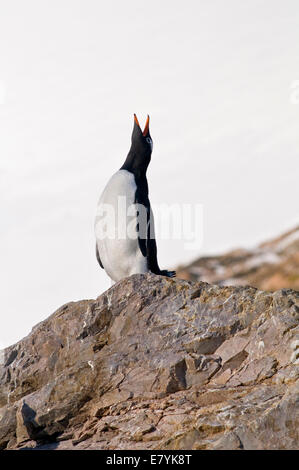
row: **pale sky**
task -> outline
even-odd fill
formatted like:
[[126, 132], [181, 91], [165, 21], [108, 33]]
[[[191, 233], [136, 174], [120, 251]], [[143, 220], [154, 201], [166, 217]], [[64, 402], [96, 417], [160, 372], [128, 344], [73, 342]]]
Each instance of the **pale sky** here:
[[129, 149], [134, 111], [142, 124], [150, 113], [154, 148], [148, 176], [152, 204], [197, 203], [203, 206], [203, 244], [192, 251], [184, 249], [184, 241], [158, 241], [158, 256], [161, 267], [170, 269], [199, 255], [217, 253], [238, 246], [249, 246], [276, 235], [298, 223], [299, 117], [299, 0], [234, 0], [140, 1], [63, 0], [55, 1], [0, 1], [0, 107], [1, 309], [0, 348], [10, 345], [29, 333], [32, 327], [66, 302], [98, 297], [111, 283], [97, 264], [94, 253], [95, 243], [93, 225], [98, 198], [108, 179], [122, 164]]

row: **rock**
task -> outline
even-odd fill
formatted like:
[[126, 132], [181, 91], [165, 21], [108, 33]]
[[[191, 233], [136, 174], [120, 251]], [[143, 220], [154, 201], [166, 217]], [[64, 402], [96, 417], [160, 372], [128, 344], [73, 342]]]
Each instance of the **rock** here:
[[235, 450], [239, 450], [244, 448], [242, 443], [240, 439], [236, 433], [232, 432], [230, 432], [223, 434], [215, 443], [214, 441], [213, 448], [215, 450], [228, 450], [226, 449]]
[[294, 449], [298, 447], [299, 310], [299, 293], [291, 290], [265, 292], [249, 287], [225, 287], [146, 274], [132, 276], [116, 284], [96, 299], [70, 303], [63, 306], [46, 320], [38, 324], [26, 338], [3, 351], [0, 367], [0, 448], [69, 449]]
[[183, 279], [197, 281], [202, 280], [210, 283], [222, 285], [250, 285], [263, 290], [275, 290], [285, 288], [290, 288], [299, 290], [299, 227], [295, 227], [294, 229], [274, 239], [264, 243], [255, 248], [249, 249], [237, 249], [222, 255], [211, 256], [207, 256], [199, 258], [187, 265], [176, 268], [177, 276]]
[[15, 441], [16, 431], [16, 408], [13, 406], [5, 406], [0, 409], [0, 450], [4, 449], [9, 446], [9, 442]]

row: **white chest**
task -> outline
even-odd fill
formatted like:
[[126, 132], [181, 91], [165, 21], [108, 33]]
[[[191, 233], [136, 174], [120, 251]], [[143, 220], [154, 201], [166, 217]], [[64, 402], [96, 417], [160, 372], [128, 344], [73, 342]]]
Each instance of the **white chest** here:
[[139, 248], [137, 228], [137, 213], [135, 205], [135, 194], [137, 188], [134, 175], [126, 170], [120, 170], [112, 176], [105, 188], [99, 200], [95, 225], [96, 238], [100, 257], [105, 270], [112, 279], [117, 281], [133, 273], [141, 273], [147, 271], [147, 263]]

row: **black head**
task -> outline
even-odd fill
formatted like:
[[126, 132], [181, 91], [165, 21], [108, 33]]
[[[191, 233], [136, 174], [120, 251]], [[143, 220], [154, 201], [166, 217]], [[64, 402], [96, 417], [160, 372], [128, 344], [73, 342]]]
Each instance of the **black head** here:
[[152, 150], [153, 145], [149, 130], [149, 116], [147, 116], [147, 120], [143, 132], [141, 129], [136, 115], [134, 113], [134, 126], [131, 139], [131, 147], [126, 160], [122, 168], [132, 172], [137, 175], [141, 176], [146, 173], [147, 168], [150, 162]]

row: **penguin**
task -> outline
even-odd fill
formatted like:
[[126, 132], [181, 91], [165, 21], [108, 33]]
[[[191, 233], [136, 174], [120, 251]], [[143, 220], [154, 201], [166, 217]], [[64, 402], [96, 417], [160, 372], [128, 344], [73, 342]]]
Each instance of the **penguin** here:
[[153, 213], [151, 207], [146, 172], [151, 159], [153, 144], [149, 129], [149, 115], [147, 118], [144, 130], [141, 130], [136, 114], [134, 114], [134, 125], [131, 140], [131, 146], [125, 161], [119, 170], [110, 178], [99, 199], [95, 224], [96, 244], [96, 257], [98, 262], [110, 278], [113, 283], [133, 274], [150, 272], [154, 274], [169, 277], [175, 277], [175, 271], [161, 270], [158, 266]]

